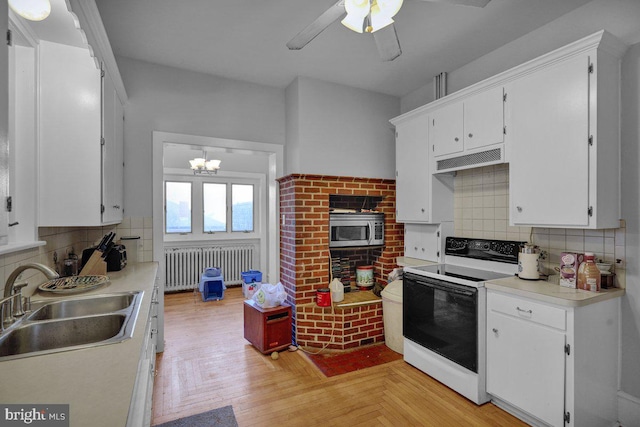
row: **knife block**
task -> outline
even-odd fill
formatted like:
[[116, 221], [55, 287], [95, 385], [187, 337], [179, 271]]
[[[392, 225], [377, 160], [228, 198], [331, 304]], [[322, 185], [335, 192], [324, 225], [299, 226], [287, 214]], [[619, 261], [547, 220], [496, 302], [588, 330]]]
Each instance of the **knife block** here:
[[105, 261], [102, 257], [102, 251], [95, 250], [92, 254], [88, 261], [84, 265], [84, 266], [78, 276], [99, 275], [106, 275], [107, 271], [107, 265]]

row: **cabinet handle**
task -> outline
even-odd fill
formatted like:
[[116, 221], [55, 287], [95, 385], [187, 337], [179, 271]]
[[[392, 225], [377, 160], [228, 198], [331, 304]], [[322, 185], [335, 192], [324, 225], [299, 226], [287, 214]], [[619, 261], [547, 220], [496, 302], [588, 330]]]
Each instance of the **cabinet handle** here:
[[416, 252], [418, 248], [416, 247], [414, 247], [414, 249]]
[[113, 205], [113, 208], [116, 209], [120, 209], [121, 208], [120, 205]]
[[454, 139], [455, 142], [458, 142], [459, 140], [458, 136], [457, 138], [456, 136]]
[[421, 212], [424, 213], [425, 211], [424, 207], [423, 209], [422, 207]]
[[496, 335], [498, 333], [498, 329], [496, 328], [492, 328], [492, 330]]
[[532, 310], [531, 309], [527, 310], [522, 309], [519, 307], [517, 307], [517, 311], [529, 314], [532, 314]]
[[517, 206], [516, 208], [518, 212], [522, 212], [522, 210], [523, 210], [521, 206]]
[[473, 136], [472, 132], [471, 134], [470, 132], [468, 135], [469, 138], [472, 138]]

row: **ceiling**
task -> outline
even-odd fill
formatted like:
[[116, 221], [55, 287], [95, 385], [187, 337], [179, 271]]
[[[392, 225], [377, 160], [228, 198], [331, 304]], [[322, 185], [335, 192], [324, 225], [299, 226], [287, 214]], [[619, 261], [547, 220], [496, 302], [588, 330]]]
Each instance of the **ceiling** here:
[[289, 51], [284, 44], [332, 5], [336, 0], [103, 0], [96, 1], [115, 55], [173, 67], [282, 88], [286, 87], [298, 76], [306, 76], [396, 96], [402, 96], [431, 82], [434, 75], [454, 70], [590, 1], [584, 0], [493, 0], [484, 8], [479, 8], [416, 0], [405, 0], [402, 8], [394, 19], [403, 54], [393, 62], [383, 62], [379, 59], [375, 44], [370, 34], [356, 34], [336, 21], [301, 51]]

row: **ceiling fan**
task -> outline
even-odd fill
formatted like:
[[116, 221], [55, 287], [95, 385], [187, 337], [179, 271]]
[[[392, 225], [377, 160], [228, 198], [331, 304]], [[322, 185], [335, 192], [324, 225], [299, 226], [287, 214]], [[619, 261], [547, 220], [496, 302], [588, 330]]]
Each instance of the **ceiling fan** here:
[[[339, 0], [286, 44], [290, 50], [300, 50], [335, 21], [342, 18], [342, 24], [354, 31], [360, 33], [365, 32], [372, 33], [379, 53], [383, 61], [392, 61], [402, 53], [396, 31], [392, 19], [402, 6], [403, 0]], [[418, 1], [438, 2], [478, 7], [484, 7], [492, 0], [420, 0]]]

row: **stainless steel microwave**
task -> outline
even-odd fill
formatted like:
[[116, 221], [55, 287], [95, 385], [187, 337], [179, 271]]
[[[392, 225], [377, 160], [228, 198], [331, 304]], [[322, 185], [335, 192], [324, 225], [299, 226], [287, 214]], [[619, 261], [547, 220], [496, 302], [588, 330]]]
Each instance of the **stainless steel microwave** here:
[[334, 248], [354, 247], [377, 246], [384, 245], [384, 214], [380, 213], [330, 213], [330, 232], [329, 247]]

